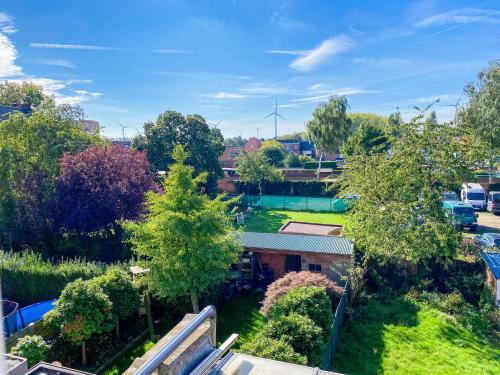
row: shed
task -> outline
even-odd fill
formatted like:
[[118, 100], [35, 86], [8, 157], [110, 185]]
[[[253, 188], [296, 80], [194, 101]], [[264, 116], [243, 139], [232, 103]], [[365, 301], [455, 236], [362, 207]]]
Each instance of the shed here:
[[244, 232], [241, 238], [241, 242], [251, 260], [247, 262], [252, 279], [261, 270], [271, 270], [276, 278], [282, 277], [289, 272], [308, 271], [322, 273], [334, 280], [340, 282], [343, 271], [351, 263], [354, 245], [350, 240], [343, 237], [298, 234], [272, 233]]
[[497, 305], [500, 305], [500, 253], [487, 252], [483, 252], [482, 257], [484, 261], [486, 266], [487, 280], [488, 283], [492, 288]]

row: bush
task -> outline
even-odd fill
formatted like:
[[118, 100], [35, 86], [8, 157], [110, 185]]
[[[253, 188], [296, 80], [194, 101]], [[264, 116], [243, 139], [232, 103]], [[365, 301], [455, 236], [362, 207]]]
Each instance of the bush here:
[[[330, 197], [338, 194], [338, 186], [330, 182], [316, 181], [284, 181], [275, 183], [263, 182], [262, 185], [262, 194], [277, 195], [314, 196], [323, 196]], [[256, 195], [259, 193], [257, 184], [247, 183], [239, 181], [234, 182], [236, 188], [237, 194], [245, 194]]]
[[314, 366], [318, 366], [320, 362], [323, 342], [322, 337], [322, 330], [309, 318], [292, 312], [290, 315], [271, 320], [263, 327], [262, 335], [269, 338], [277, 340], [281, 340], [289, 344], [295, 352], [306, 356], [308, 360], [308, 365]]
[[28, 367], [31, 367], [38, 363], [46, 360], [49, 347], [41, 336], [33, 335], [35, 336], [25, 336], [19, 339], [16, 344], [11, 350], [11, 354], [26, 358], [28, 361]]
[[291, 272], [269, 285], [265, 294], [265, 298], [262, 304], [261, 312], [265, 315], [267, 315], [271, 306], [275, 304], [276, 300], [287, 293], [294, 288], [302, 286], [313, 286], [325, 289], [332, 302], [332, 309], [335, 309], [340, 299], [344, 289], [328, 278], [326, 275], [304, 271], [302, 272]]
[[303, 365], [307, 364], [307, 359], [306, 357], [295, 352], [291, 346], [284, 341], [272, 339], [259, 334], [255, 337], [253, 341], [248, 342], [241, 347], [241, 352], [247, 354], [270, 359]]
[[[327, 168], [336, 169], [337, 167], [337, 162], [333, 161], [322, 161], [321, 166], [321, 168]], [[304, 164], [304, 168], [307, 169], [317, 169], [319, 165], [319, 162], [315, 161], [311, 162], [305, 162]]]
[[57, 298], [68, 283], [79, 278], [85, 279], [89, 279], [101, 274], [105, 271], [105, 267], [92, 262], [88, 262], [81, 260], [69, 260], [58, 263], [43, 260], [40, 254], [26, 251], [21, 253], [5, 252], [0, 252], [0, 264], [1, 284], [3, 296], [24, 305]]
[[285, 167], [290, 168], [300, 168], [302, 167], [302, 163], [299, 158], [295, 153], [291, 152], [289, 152], [286, 156], [284, 160], [284, 163]]
[[307, 162], [313, 162], [314, 160], [311, 156], [307, 155], [300, 155], [299, 158], [300, 162], [303, 164]]
[[329, 331], [333, 318], [331, 302], [324, 288], [308, 286], [309, 287], [298, 287], [291, 290], [286, 294], [277, 299], [276, 303], [269, 309], [268, 316], [271, 319], [277, 319], [280, 317], [295, 313], [309, 317], [318, 326], [323, 330], [323, 335], [326, 339], [329, 335]]

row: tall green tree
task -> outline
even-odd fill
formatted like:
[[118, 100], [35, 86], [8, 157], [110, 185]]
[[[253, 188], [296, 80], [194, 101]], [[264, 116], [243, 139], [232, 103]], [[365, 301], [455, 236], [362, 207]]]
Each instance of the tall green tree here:
[[163, 183], [164, 194], [149, 193], [148, 198], [149, 211], [142, 222], [130, 222], [125, 224], [125, 228], [129, 231], [131, 244], [145, 268], [151, 270], [146, 277], [151, 291], [159, 297], [175, 298], [190, 295], [194, 313], [199, 311], [199, 296], [213, 286], [225, 280], [231, 264], [235, 263], [240, 250], [240, 246], [232, 226], [231, 219], [226, 213], [228, 207], [234, 200], [224, 201], [221, 195], [212, 200], [198, 188], [205, 182], [207, 174], [203, 173], [193, 178], [194, 168], [186, 164], [190, 155], [179, 144], [174, 151], [173, 158], [176, 162], [171, 165], [168, 176]]
[[373, 113], [352, 113], [351, 111], [348, 115], [352, 122], [350, 133], [352, 133], [362, 126], [372, 126], [379, 127], [383, 128], [387, 126], [388, 122], [387, 117], [378, 115]]
[[309, 137], [312, 140], [320, 154], [319, 163], [317, 174], [319, 180], [322, 159], [325, 152], [334, 153], [338, 151], [343, 143], [346, 139], [351, 127], [352, 121], [347, 114], [347, 99], [344, 97], [331, 96], [327, 103], [322, 103], [315, 108], [312, 115], [314, 117], [308, 122], [306, 126]]
[[146, 151], [149, 161], [155, 170], [168, 170], [169, 166], [175, 161], [172, 156], [175, 146], [179, 143], [190, 154], [186, 162], [194, 168], [195, 173], [207, 172], [210, 178], [223, 175], [217, 158], [224, 152], [224, 139], [219, 129], [210, 127], [202, 116], [198, 115], [186, 115], [173, 111], [166, 111], [158, 116], [156, 122], [148, 122], [144, 124], [144, 135], [134, 139], [133, 144], [139, 151]]
[[243, 153], [238, 159], [238, 167], [237, 172], [240, 177], [240, 181], [248, 183], [253, 183], [258, 185], [259, 195], [262, 195], [262, 184], [265, 182], [277, 182], [282, 181], [283, 177], [280, 171], [278, 170], [270, 164], [267, 157], [262, 152], [257, 152], [253, 153]]
[[264, 154], [267, 158], [270, 164], [275, 167], [282, 167], [285, 156], [285, 149], [283, 145], [277, 141], [272, 140], [263, 142], [261, 148], [257, 151]]
[[465, 135], [469, 135], [479, 140], [482, 144], [484, 152], [484, 157], [488, 164], [491, 178], [497, 157], [500, 153], [500, 59], [492, 62], [488, 68], [480, 71], [477, 84], [472, 83], [466, 86], [465, 91], [469, 99], [468, 105], [458, 112], [458, 119], [459, 125], [464, 131]]
[[112, 304], [108, 297], [104, 292], [101, 287], [94, 283], [79, 279], [66, 285], [60, 297], [55, 303], [55, 309], [48, 312], [43, 317], [45, 324], [60, 329], [63, 335], [75, 345], [81, 345], [82, 355], [82, 364], [86, 365], [87, 361], [85, 343], [92, 335], [110, 331], [113, 327], [112, 310]]
[[13, 105], [24, 104], [29, 105], [33, 108], [40, 106], [43, 102], [53, 105], [54, 101], [50, 96], [44, 94], [42, 86], [29, 82], [18, 83], [5, 81], [6, 82], [0, 82], [0, 104], [12, 106]]
[[29, 116], [18, 113], [12, 115], [6, 120], [0, 122], [0, 242], [6, 247], [27, 245], [36, 246], [36, 242], [47, 238], [47, 234], [51, 232], [51, 217], [50, 202], [55, 189], [54, 177], [58, 174], [60, 166], [59, 161], [64, 152], [74, 152], [82, 150], [92, 144], [100, 142], [97, 137], [86, 134], [79, 122], [82, 117], [82, 110], [77, 107], [48, 105], [43, 104]]
[[376, 258], [382, 262], [391, 261], [416, 264], [431, 260], [447, 264], [454, 255], [460, 236], [445, 220], [441, 206], [441, 195], [452, 186], [463, 181], [469, 173], [467, 160], [461, 156], [466, 154], [462, 144], [457, 139], [457, 129], [448, 125], [438, 124], [432, 113], [425, 121], [422, 114], [403, 126], [400, 139], [395, 141], [391, 149], [391, 153], [356, 154], [347, 159], [343, 181], [343, 192], [358, 193], [361, 198], [353, 211], [347, 231], [348, 235], [356, 238], [356, 246], [363, 251], [367, 258]]
[[347, 156], [355, 154], [364, 154], [368, 155], [374, 153], [384, 152], [388, 150], [390, 146], [389, 136], [386, 132], [386, 128], [377, 124], [367, 123], [363, 123], [349, 136], [342, 149], [342, 153]]

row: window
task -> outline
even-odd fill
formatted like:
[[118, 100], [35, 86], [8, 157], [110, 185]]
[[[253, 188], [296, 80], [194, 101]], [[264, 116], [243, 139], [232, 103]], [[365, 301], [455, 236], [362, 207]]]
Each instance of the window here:
[[321, 265], [319, 264], [309, 264], [309, 271], [311, 272], [320, 273], [321, 271]]
[[484, 200], [485, 198], [485, 197], [484, 193], [476, 193], [470, 192], [468, 193], [467, 194], [467, 199], [472, 200]]

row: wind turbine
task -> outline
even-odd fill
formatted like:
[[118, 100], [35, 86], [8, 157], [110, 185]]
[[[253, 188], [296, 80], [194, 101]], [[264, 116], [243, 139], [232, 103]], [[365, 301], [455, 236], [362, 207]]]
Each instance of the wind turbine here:
[[264, 119], [266, 118], [274, 115], [275, 129], [275, 138], [277, 138], [277, 118], [279, 117], [284, 120], [286, 120], [285, 118], [278, 113], [277, 108], [277, 100], [276, 98], [275, 104], [275, 108], [274, 112], [273, 112], [268, 115], [264, 117]]
[[131, 127], [129, 126], [125, 126], [120, 122], [118, 122], [122, 129], [122, 140], [125, 140], [125, 129]]
[[454, 121], [456, 125], [457, 120], [457, 116], [458, 112], [459, 104], [464, 94], [462, 93], [459, 98], [455, 104], [445, 104], [441, 106], [444, 106], [455, 107], [455, 112]]
[[256, 133], [256, 138], [259, 139], [259, 133], [260, 127], [256, 127], [257, 135]]

